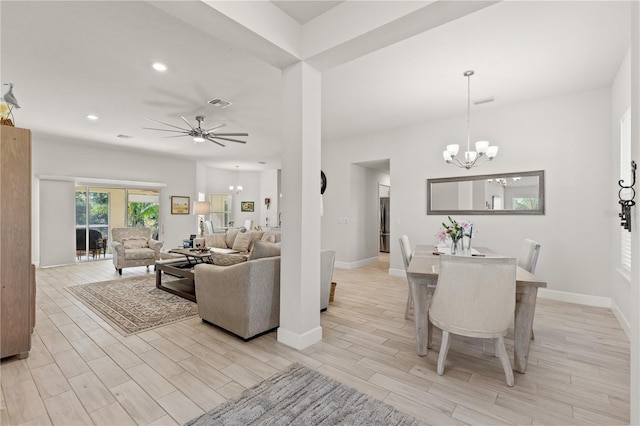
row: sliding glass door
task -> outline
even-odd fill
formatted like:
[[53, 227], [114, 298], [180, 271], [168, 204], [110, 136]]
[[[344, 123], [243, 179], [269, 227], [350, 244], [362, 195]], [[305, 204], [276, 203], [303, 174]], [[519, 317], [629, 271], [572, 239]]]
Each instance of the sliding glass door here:
[[84, 260], [95, 259], [106, 256], [106, 244], [109, 233], [109, 215], [110, 195], [109, 191], [101, 188], [80, 187], [76, 187], [75, 200], [76, 222], [76, 256], [78, 260]]
[[108, 244], [112, 227], [147, 227], [153, 229], [153, 237], [157, 239], [159, 226], [159, 190], [124, 188], [109, 188], [85, 186], [77, 186], [75, 196], [76, 228], [76, 257], [78, 261], [93, 260], [110, 257], [110, 252]]

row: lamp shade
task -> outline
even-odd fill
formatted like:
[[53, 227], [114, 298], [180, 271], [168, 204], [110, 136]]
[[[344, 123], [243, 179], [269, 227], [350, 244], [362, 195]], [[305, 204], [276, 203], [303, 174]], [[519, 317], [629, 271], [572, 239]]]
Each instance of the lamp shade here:
[[210, 212], [210, 203], [207, 201], [194, 201], [193, 205], [193, 209], [194, 215], [208, 215]]

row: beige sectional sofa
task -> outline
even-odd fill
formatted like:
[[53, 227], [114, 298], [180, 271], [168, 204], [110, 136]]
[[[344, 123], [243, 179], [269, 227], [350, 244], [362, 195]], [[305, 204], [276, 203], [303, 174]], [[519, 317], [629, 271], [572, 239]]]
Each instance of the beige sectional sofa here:
[[198, 246], [205, 247], [223, 249], [230, 249], [238, 251], [240, 255], [246, 256], [250, 253], [253, 246], [256, 241], [264, 241], [274, 243], [280, 243], [281, 239], [281, 235], [279, 231], [269, 231], [247, 230], [244, 228], [236, 228], [228, 230], [226, 233], [214, 233], [206, 234], [202, 237], [194, 239], [194, 246]]
[[[252, 250], [245, 256], [247, 260], [230, 266], [224, 266], [213, 264], [199, 264], [194, 268], [196, 293], [199, 314], [202, 319], [226, 330], [246, 340], [278, 327], [280, 315], [280, 244], [256, 239], [252, 246]], [[325, 310], [328, 306], [335, 256], [335, 250], [321, 250], [321, 310]]]

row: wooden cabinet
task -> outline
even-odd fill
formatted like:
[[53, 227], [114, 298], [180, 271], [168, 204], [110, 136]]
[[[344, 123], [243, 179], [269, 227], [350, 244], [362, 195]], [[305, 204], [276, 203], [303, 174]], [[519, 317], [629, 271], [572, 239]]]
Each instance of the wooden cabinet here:
[[0, 313], [0, 346], [1, 358], [16, 355], [20, 358], [26, 358], [31, 347], [31, 335], [35, 321], [35, 270], [31, 260], [31, 130], [0, 125]]

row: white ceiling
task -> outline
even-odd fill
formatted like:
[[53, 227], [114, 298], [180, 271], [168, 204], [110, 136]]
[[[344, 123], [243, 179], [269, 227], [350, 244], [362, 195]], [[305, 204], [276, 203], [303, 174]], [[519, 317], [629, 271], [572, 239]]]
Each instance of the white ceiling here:
[[[257, 170], [279, 167], [280, 70], [246, 54], [143, 1], [73, 1], [0, 1], [1, 35], [1, 83], [14, 82], [14, 93], [22, 108], [14, 111], [15, 125], [32, 129], [35, 138], [73, 140], [79, 143], [114, 146], [206, 161], [208, 165], [230, 169]], [[322, 73], [322, 140], [403, 126], [466, 113], [466, 81], [462, 74], [467, 68], [477, 71], [471, 82], [473, 99], [495, 96], [496, 101], [473, 109], [501, 107], [519, 102], [610, 86], [629, 45], [629, 2], [547, 2], [505, 1], [327, 70]], [[205, 127], [225, 122], [224, 132], [249, 132], [246, 146], [229, 142], [225, 148], [209, 143], [194, 145], [190, 138], [163, 138], [164, 133], [141, 129], [156, 126], [148, 117], [182, 127], [181, 114], [195, 123], [195, 115], [206, 115]], [[348, 2], [299, 1], [279, 1], [274, 4], [300, 23], [313, 24], [313, 18], [327, 11], [337, 11]], [[216, 96], [234, 103], [226, 109], [217, 109], [205, 103]], [[155, 61], [167, 63], [169, 70], [159, 74], [150, 67]], [[91, 113], [101, 117], [93, 123], [84, 118]], [[129, 140], [116, 137], [128, 134]]]

